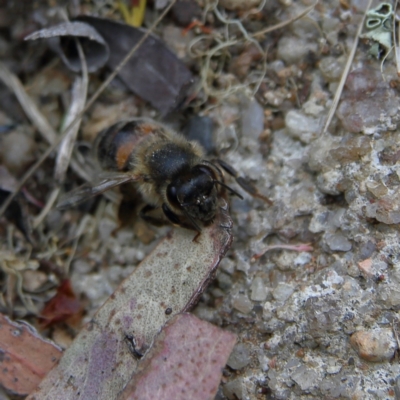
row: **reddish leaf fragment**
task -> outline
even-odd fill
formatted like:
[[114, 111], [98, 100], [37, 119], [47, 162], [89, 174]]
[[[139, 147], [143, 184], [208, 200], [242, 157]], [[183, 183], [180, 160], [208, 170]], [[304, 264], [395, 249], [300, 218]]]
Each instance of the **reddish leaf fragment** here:
[[98, 311], [89, 323], [80, 332], [71, 345], [65, 352], [57, 367], [49, 373], [29, 399], [74, 400], [78, 398], [88, 400], [115, 400], [131, 378], [138, 365], [138, 358], [133, 355], [143, 354], [150, 346], [155, 336], [169, 319], [193, 306], [213, 276], [220, 261], [229, 247], [232, 239], [231, 230], [232, 222], [229, 216], [226, 202], [221, 198], [218, 214], [213, 224], [203, 229], [201, 235], [193, 242], [194, 233], [185, 229], [176, 229], [169, 234], [118, 288]]
[[47, 373], [51, 370], [61, 357], [62, 353], [60, 349], [52, 343], [41, 338], [34, 328], [27, 324], [18, 323], [10, 321], [6, 316], [0, 314], [0, 385], [8, 391], [20, 396], [29, 394], [37, 386]]
[[71, 317], [78, 317], [80, 320], [80, 315], [82, 308], [80, 303], [72, 289], [70, 280], [64, 280], [57, 289], [56, 295], [47, 302], [41, 313], [41, 318], [40, 323], [43, 328], [59, 322], [64, 322], [68, 320], [72, 323]]
[[214, 399], [221, 379], [222, 369], [225, 365], [236, 341], [235, 335], [221, 329], [190, 314], [180, 314], [169, 321], [157, 337], [152, 347], [140, 363], [137, 371], [118, 400], [171, 400], [203, 400]]

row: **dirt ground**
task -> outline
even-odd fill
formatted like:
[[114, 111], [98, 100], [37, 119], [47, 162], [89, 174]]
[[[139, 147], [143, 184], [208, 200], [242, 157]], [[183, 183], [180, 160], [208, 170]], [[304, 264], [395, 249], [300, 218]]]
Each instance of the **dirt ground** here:
[[[0, 217], [0, 311], [14, 320], [26, 320], [65, 350], [85, 323], [172, 227], [154, 227], [137, 218], [137, 208], [124, 209], [113, 194], [99, 197], [79, 207], [61, 211], [52, 206], [41, 216], [56, 186], [62, 193], [78, 186], [95, 173], [89, 150], [97, 133], [114, 122], [131, 117], [150, 117], [202, 142], [212, 158], [221, 157], [273, 202], [272, 206], [242, 191], [232, 178], [227, 181], [245, 198], [230, 197], [234, 241], [211, 283], [192, 312], [200, 318], [237, 335], [238, 341], [226, 365], [216, 399], [400, 399], [400, 369], [398, 359], [398, 340], [400, 297], [400, 147], [398, 138], [400, 117], [399, 82], [392, 41], [393, 26], [397, 29], [390, 3], [372, 2], [373, 13], [365, 16], [368, 0], [318, 1], [249, 1], [221, 0], [217, 2], [180, 0], [153, 32], [173, 51], [193, 76], [193, 85], [181, 107], [165, 112], [131, 92], [122, 79], [115, 78], [93, 105], [83, 115], [70, 166], [61, 185], [54, 177], [57, 152], [53, 152], [25, 183], [12, 211]], [[27, 94], [55, 132], [61, 131], [72, 96], [71, 87], [77, 75], [62, 62], [46, 40], [23, 41], [28, 34], [62, 21], [60, 15], [88, 14], [124, 22], [120, 8], [112, 0], [50, 1], [28, 2], [0, 1], [0, 61], [20, 80]], [[1, 201], [48, 148], [49, 141], [33, 122], [1, 74], [0, 107], [0, 177]], [[62, 320], [43, 325], [43, 309], [67, 277], [79, 303], [79, 312]], [[326, 125], [345, 67], [354, 47], [360, 25], [364, 27], [332, 121]], [[148, 3], [142, 26], [149, 28], [165, 6], [159, 0]], [[89, 74], [88, 98], [111, 73], [103, 67]], [[35, 229], [30, 232], [24, 221], [28, 219]]]

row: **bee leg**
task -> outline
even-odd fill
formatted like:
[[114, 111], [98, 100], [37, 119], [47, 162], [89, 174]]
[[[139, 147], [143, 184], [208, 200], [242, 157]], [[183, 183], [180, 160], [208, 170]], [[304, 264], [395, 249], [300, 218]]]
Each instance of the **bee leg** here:
[[164, 203], [163, 202], [162, 209], [166, 217], [170, 220], [172, 224], [177, 225], [184, 228], [196, 231], [197, 233], [193, 240], [194, 241], [196, 241], [199, 236], [200, 236], [201, 232], [200, 228], [189, 221], [190, 222], [185, 222], [180, 219], [178, 215], [177, 215]]
[[162, 205], [162, 209], [165, 215], [172, 224], [182, 226], [182, 223], [179, 217], [164, 203]]
[[139, 216], [145, 221], [155, 226], [162, 226], [168, 224], [166, 223], [168, 222], [161, 218], [159, 218], [152, 216], [146, 215], [150, 212], [158, 208], [150, 205], [147, 205], [143, 207], [139, 213]]
[[230, 175], [235, 178], [236, 182], [248, 193], [252, 196], [260, 199], [271, 205], [274, 203], [270, 200], [270, 199], [259, 192], [257, 188], [253, 184], [249, 182], [249, 180], [243, 177], [239, 176], [238, 172], [230, 165], [225, 162], [225, 161], [218, 159], [217, 160], [218, 164]]

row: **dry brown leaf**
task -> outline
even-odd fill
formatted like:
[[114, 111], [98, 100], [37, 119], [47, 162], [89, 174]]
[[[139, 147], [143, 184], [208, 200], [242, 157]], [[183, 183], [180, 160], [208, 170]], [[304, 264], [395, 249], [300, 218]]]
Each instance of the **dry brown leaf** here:
[[228, 213], [227, 203], [221, 199], [219, 211], [212, 225], [204, 228], [197, 241], [193, 242], [194, 233], [184, 229], [177, 229], [167, 236], [121, 285], [99, 310], [88, 325], [84, 327], [72, 344], [66, 351], [58, 366], [49, 373], [29, 399], [39, 399], [64, 400], [80, 398], [87, 400], [114, 400], [131, 378], [138, 365], [138, 359], [134, 357], [127, 343], [127, 337], [135, 347], [134, 351], [138, 354], [143, 354], [150, 346], [155, 336], [166, 322], [175, 315], [191, 308], [212, 278], [221, 259], [229, 247], [232, 239], [231, 230], [232, 222]]
[[[170, 112], [178, 107], [185, 98], [189, 88], [193, 81], [193, 75], [183, 62], [172, 52], [168, 49], [162, 41], [152, 35], [147, 38], [143, 44], [119, 72], [119, 76], [129, 89], [142, 98], [163, 114]], [[116, 68], [126, 54], [128, 49], [137, 44], [144, 35], [144, 31], [112, 20], [80, 15], [79, 20], [91, 25], [99, 32], [110, 47], [110, 56], [106, 64], [112, 71]]]
[[29, 325], [25, 323], [17, 323], [9, 320], [9, 318], [1, 314], [0, 315], [0, 383], [7, 391], [20, 396], [29, 394], [40, 382], [44, 377], [54, 366], [61, 357], [62, 353], [60, 349], [54, 344], [49, 341], [42, 339], [38, 333]]

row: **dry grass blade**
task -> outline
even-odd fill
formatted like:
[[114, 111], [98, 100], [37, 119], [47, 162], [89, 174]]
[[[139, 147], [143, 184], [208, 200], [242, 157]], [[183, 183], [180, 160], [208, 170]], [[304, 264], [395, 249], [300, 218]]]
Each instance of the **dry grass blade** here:
[[[54, 177], [57, 182], [63, 182], [69, 163], [80, 125], [80, 123], [77, 123], [67, 131], [58, 151], [58, 152]], [[85, 106], [88, 83], [87, 71], [83, 78], [77, 77], [73, 85], [71, 97], [71, 104], [66, 117], [65, 124], [67, 126], [74, 120], [76, 116], [80, 114]], [[81, 121], [80, 117], [79, 121]]]
[[82, 111], [85, 107], [87, 93], [87, 89], [89, 84], [89, 78], [86, 60], [81, 45], [77, 39], [75, 39], [76, 46], [78, 50], [80, 60], [82, 68], [82, 78], [76, 78], [72, 87], [71, 102], [65, 121], [65, 126], [69, 126], [76, 118], [79, 118], [77, 123], [65, 132], [65, 136], [59, 148], [56, 163], [56, 169], [54, 175], [57, 182], [63, 182], [65, 177], [72, 154], [72, 152], [82, 119], [81, 115]]
[[56, 133], [46, 119], [39, 110], [34, 102], [29, 97], [19, 79], [0, 61], [0, 78], [7, 87], [14, 93], [28, 117], [38, 130], [44, 139], [50, 144], [54, 143], [57, 137]]
[[[34, 228], [38, 227], [42, 222], [53, 207], [57, 199], [60, 192], [60, 185], [64, 180], [66, 172], [70, 163], [73, 149], [80, 126], [81, 118], [79, 118], [78, 123], [74, 124], [65, 134], [64, 138], [59, 147], [56, 162], [55, 172], [54, 176], [57, 183], [57, 187], [52, 192], [47, 201], [46, 205], [35, 219], [33, 223]], [[71, 102], [65, 121], [65, 126], [67, 126], [78, 116], [79, 116], [85, 105], [87, 95], [88, 79], [88, 72], [87, 65], [83, 51], [79, 41], [76, 40], [76, 43], [80, 58], [82, 67], [82, 78], [78, 77], [76, 78], [72, 88]]]
[[57, 187], [53, 189], [53, 190], [48, 198], [45, 206], [41, 211], [34, 219], [32, 223], [32, 227], [35, 229], [42, 223], [44, 219], [50, 211], [55, 203], [59, 195], [60, 191], [60, 187], [58, 185]]
[[[396, 21], [396, 13], [398, 2], [398, 0], [394, 1], [393, 14], [393, 41], [395, 54], [395, 58], [397, 71], [397, 74], [400, 78], [400, 21]], [[398, 34], [396, 39], [396, 24], [397, 26], [397, 34]]]
[[[172, 0], [171, 2], [154, 22], [149, 29], [138, 42], [129, 52], [119, 65], [110, 75], [88, 101], [85, 108], [82, 111], [66, 128], [65, 132], [72, 128], [79, 120], [86, 111], [90, 108], [100, 95], [115, 77], [137, 50], [145, 41], [150, 35], [155, 28], [165, 16], [176, 2], [178, 0]], [[18, 184], [15, 191], [9, 196], [0, 209], [0, 217], [2, 216], [16, 195], [21, 189], [26, 182], [59, 144], [63, 140], [65, 133], [58, 137], [56, 141], [46, 150], [40, 158], [21, 179]]]
[[357, 31], [356, 36], [354, 40], [353, 46], [349, 55], [344, 69], [337, 89], [330, 109], [328, 115], [326, 122], [322, 131], [322, 134], [325, 134], [332, 120], [333, 116], [336, 111], [343, 89], [353, 61], [358, 44], [359, 38], [363, 28], [367, 12], [371, 8], [372, 0], [369, 1], [364, 14]]
[[318, 0], [314, 3], [314, 4], [308, 7], [302, 12], [298, 15], [286, 21], [284, 21], [275, 25], [261, 30], [250, 35], [250, 36], [255, 37], [260, 36], [278, 29], [280, 29], [286, 26], [303, 17], [313, 10], [316, 5], [318, 4]]

